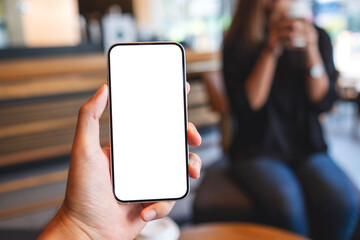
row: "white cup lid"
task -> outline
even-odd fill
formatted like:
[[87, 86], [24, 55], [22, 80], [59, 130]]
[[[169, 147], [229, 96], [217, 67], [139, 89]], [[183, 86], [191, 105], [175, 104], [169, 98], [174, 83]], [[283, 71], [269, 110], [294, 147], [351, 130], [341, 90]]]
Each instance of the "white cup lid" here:
[[136, 240], [175, 240], [179, 238], [180, 234], [180, 230], [178, 226], [171, 218], [167, 217], [160, 219], [149, 222], [145, 227], [139, 234], [135, 239]]

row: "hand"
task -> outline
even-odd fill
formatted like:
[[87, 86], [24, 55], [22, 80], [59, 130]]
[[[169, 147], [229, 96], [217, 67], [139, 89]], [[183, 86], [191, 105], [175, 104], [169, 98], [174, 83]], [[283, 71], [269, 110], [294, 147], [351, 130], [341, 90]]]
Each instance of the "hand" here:
[[271, 54], [277, 58], [278, 57], [282, 54], [284, 46], [281, 43], [280, 27], [282, 22], [285, 18], [285, 14], [282, 7], [280, 7], [280, 4], [278, 4], [269, 19], [269, 30], [268, 37], [265, 50], [269, 50]]
[[316, 30], [313, 24], [309, 22], [304, 19], [289, 19], [286, 15], [286, 13], [279, 14], [275, 14], [270, 18], [269, 31], [267, 45], [267, 49], [271, 50], [272, 53], [277, 56], [281, 55], [283, 49], [302, 50], [309, 52], [318, 49], [317, 45], [318, 41], [318, 35]]
[[280, 44], [285, 48], [309, 51], [310, 50], [317, 49], [318, 35], [314, 25], [305, 20], [301, 19], [285, 19], [277, 25]]
[[[82, 106], [79, 112], [77, 128], [72, 149], [70, 165], [65, 199], [58, 212], [53, 219], [47, 226], [39, 238], [46, 239], [134, 239], [146, 224], [146, 222], [166, 216], [172, 209], [175, 202], [160, 202], [144, 204], [122, 204], [117, 202], [114, 198], [110, 176], [110, 150], [109, 145], [101, 149], [99, 138], [99, 119], [107, 105], [108, 97], [108, 88], [107, 84], [103, 84], [89, 101]], [[190, 153], [189, 158], [189, 173], [191, 178], [200, 178], [201, 160], [196, 154]], [[197, 146], [201, 144], [201, 138], [195, 127], [192, 123], [188, 123], [188, 141], [190, 145]], [[187, 92], [190, 92], [190, 86], [187, 82]]]
[[278, 29], [277, 28], [277, 24], [272, 24], [269, 29], [268, 39], [267, 42], [265, 50], [271, 51], [270, 52], [271, 54], [277, 58], [278, 57], [282, 54], [283, 50], [283, 47], [280, 42]]

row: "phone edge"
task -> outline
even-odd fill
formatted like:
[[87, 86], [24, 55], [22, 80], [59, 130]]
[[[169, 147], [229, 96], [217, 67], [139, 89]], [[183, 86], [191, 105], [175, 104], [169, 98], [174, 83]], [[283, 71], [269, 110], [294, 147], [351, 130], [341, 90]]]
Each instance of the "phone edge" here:
[[[187, 80], [186, 71], [186, 53], [184, 47], [180, 43], [169, 41], [154, 41], [152, 42], [130, 42], [116, 43], [110, 46], [108, 50], [106, 55], [107, 63], [107, 79], [109, 95], [108, 101], [109, 109], [108, 108], [109, 116], [109, 132], [110, 154], [110, 171], [112, 186], [113, 194], [116, 200], [121, 203], [147, 203], [163, 201], [175, 201], [183, 199], [189, 195], [190, 191], [190, 186], [189, 171], [188, 167], [189, 163], [189, 148], [187, 136], [188, 126], [188, 105], [186, 85]], [[170, 44], [175, 45], [181, 49], [182, 55], [183, 75], [183, 79], [184, 113], [185, 133], [186, 165], [186, 190], [183, 196], [176, 198], [154, 199], [144, 200], [132, 200], [128, 201], [119, 199], [116, 195], [115, 191], [114, 176], [113, 158], [112, 145], [112, 117], [111, 94], [110, 66], [110, 56], [111, 50], [115, 47], [119, 45], [163, 45], [163, 44], [167, 45]]]

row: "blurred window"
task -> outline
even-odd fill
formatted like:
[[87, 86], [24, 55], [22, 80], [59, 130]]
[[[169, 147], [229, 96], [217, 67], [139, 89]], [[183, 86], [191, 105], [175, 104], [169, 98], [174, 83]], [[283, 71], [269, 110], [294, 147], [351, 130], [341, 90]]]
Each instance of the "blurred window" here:
[[[315, 20], [316, 24], [324, 28], [330, 34], [334, 47], [334, 58], [337, 68], [343, 77], [348, 78], [356, 79], [359, 86], [360, 76], [360, 70], [359, 66], [360, 60], [360, 0], [315, 0]], [[360, 91], [359, 87], [358, 91]]]
[[224, 30], [229, 26], [231, 19], [231, 0], [163, 0], [163, 18], [167, 20], [162, 22], [161, 30], [162, 34], [161, 38], [176, 41], [183, 41], [189, 44], [194, 50], [202, 52], [207, 51], [217, 51], [222, 43], [222, 35]]

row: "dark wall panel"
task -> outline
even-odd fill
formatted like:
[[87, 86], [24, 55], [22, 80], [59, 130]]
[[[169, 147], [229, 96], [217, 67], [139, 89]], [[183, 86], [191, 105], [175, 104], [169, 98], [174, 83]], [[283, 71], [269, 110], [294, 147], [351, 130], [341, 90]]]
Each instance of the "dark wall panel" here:
[[94, 12], [98, 12], [102, 14], [104, 14], [109, 6], [114, 5], [112, 4], [117, 4], [121, 6], [123, 12], [127, 13], [131, 13], [133, 12], [132, 7], [132, 1], [130, 0], [78, 0], [79, 2], [79, 9], [81, 14], [85, 16]]

